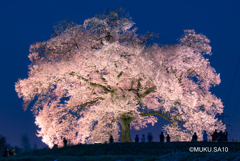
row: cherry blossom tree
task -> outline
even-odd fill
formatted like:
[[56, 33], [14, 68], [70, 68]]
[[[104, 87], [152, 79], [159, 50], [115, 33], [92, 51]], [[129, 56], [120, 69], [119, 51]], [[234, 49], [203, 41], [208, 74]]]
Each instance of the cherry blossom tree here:
[[62, 140], [65, 136], [71, 144], [99, 142], [107, 142], [111, 134], [116, 142], [121, 137], [121, 142], [130, 142], [130, 128], [138, 130], [147, 127], [148, 122], [154, 125], [157, 121], [157, 115], [169, 121], [170, 125], [163, 126], [164, 132], [170, 134], [172, 141], [189, 141], [195, 131], [201, 139], [203, 129], [209, 134], [216, 129], [225, 131], [225, 125], [214, 116], [223, 112], [222, 101], [209, 91], [211, 87], [220, 84], [220, 76], [210, 65], [209, 60], [205, 58], [204, 54], [211, 55], [211, 48], [209, 39], [201, 34], [196, 34], [194, 30], [185, 30], [183, 35], [179, 40], [179, 44], [171, 45], [161, 45], [155, 44], [149, 45], [149, 41], [157, 35], [150, 32], [144, 35], [136, 34], [137, 28], [131, 29], [134, 23], [128, 15], [124, 15], [122, 9], [118, 11], [110, 11], [84, 21], [83, 26], [72, 23], [64, 23], [56, 28], [56, 31], [48, 41], [36, 43], [30, 46], [29, 58], [31, 62], [29, 69], [29, 75], [27, 79], [18, 80], [15, 86], [18, 96], [24, 100], [24, 109], [26, 110], [30, 102], [35, 101], [32, 110], [36, 118], [35, 124], [39, 126], [38, 136], [42, 137], [42, 141], [51, 147], [55, 144], [63, 145]]

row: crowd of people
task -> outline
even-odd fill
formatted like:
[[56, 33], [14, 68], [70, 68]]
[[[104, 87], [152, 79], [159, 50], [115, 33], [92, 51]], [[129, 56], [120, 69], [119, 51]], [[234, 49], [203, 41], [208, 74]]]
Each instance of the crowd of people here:
[[[215, 132], [211, 135], [212, 139], [213, 140], [209, 140], [209, 141], [216, 142], [227, 142], [228, 140], [228, 132], [221, 132], [223, 131], [217, 132], [217, 130], [215, 130]], [[203, 136], [203, 141], [206, 142], [208, 141], [208, 137], [207, 133], [205, 132], [207, 131], [204, 131]], [[196, 131], [192, 137], [192, 141], [195, 142], [198, 140], [198, 135], [197, 137]]]
[[[211, 135], [213, 139], [208, 141], [217, 142], [227, 142], [228, 140], [228, 134], [227, 132], [223, 132], [221, 131], [218, 133], [216, 129], [215, 132]], [[16, 153], [14, 149], [13, 148], [10, 150], [6, 148], [5, 149], [3, 155], [3, 157], [8, 157], [12, 155], [16, 155]], [[166, 138], [166, 142], [170, 142], [170, 138], [169, 134], [165, 137], [163, 133], [162, 131], [160, 135], [159, 134], [160, 142], [165, 142], [165, 138]], [[142, 142], [146, 142], [146, 139], [144, 134], [143, 134], [140, 141], [138, 134], [137, 136], [136, 134], [135, 141], [137, 143], [141, 141]], [[192, 142], [196, 142], [198, 141], [198, 137], [196, 133], [195, 131], [192, 137]], [[208, 136], [206, 132], [207, 131], [204, 131], [203, 136], [203, 142], [207, 142], [208, 140]], [[151, 133], [148, 133], [147, 137], [147, 141], [152, 143], [153, 137]], [[67, 146], [67, 142], [68, 142], [66, 138], [63, 138], [63, 143], [65, 148]], [[113, 143], [113, 139], [114, 141], [112, 134], [111, 136], [110, 134], [109, 143]], [[58, 145], [56, 144], [54, 144], [54, 148], [58, 148]]]
[[[218, 133], [216, 129], [215, 132], [211, 135], [212, 139], [213, 140], [208, 140], [208, 136], [206, 132], [207, 131], [204, 131], [203, 136], [203, 142], [209, 142], [207, 141], [218, 142], [227, 142], [228, 140], [228, 133], [226, 132], [219, 131]], [[13, 149], [10, 150], [6, 148], [5, 149], [3, 155], [3, 157], [8, 157], [12, 155], [16, 155], [15, 149], [11, 148]], [[166, 142], [170, 142], [170, 138], [169, 134], [165, 137], [163, 133], [162, 131], [160, 135], [159, 134], [160, 142], [165, 142], [165, 138], [166, 138]], [[195, 131], [192, 137], [192, 142], [196, 142], [198, 141], [198, 137], [196, 133]], [[148, 133], [147, 140], [148, 142], [152, 142], [153, 138], [152, 134], [150, 133]], [[67, 142], [68, 142], [66, 138], [63, 138], [63, 143], [65, 148], [67, 146]], [[141, 138], [141, 142], [146, 142], [146, 139], [144, 133]], [[136, 143], [140, 142], [139, 136], [137, 135], [136, 134], [135, 141]], [[109, 143], [113, 143], [113, 139], [114, 140], [112, 135], [110, 135], [109, 142]], [[54, 148], [58, 148], [58, 145], [56, 144], [54, 144]]]
[[16, 155], [15, 149], [12, 148], [10, 151], [8, 148], [5, 148], [3, 155], [3, 157], [8, 157], [14, 155]]
[[[221, 131], [218, 133], [216, 129], [215, 132], [211, 135], [212, 139], [213, 140], [209, 139], [208, 141], [208, 136], [206, 132], [207, 131], [204, 131], [203, 136], [203, 142], [209, 142], [207, 141], [218, 142], [227, 142], [228, 140], [228, 134], [227, 132], [223, 132]], [[192, 142], [196, 142], [198, 141], [198, 137], [196, 133], [195, 131], [192, 137]], [[165, 137], [162, 131], [160, 135], [159, 134], [160, 142], [165, 142]], [[153, 137], [151, 133], [148, 133], [148, 134], [147, 138], [148, 142], [152, 142]], [[145, 137], [144, 133], [141, 139], [141, 142], [146, 142]], [[169, 133], [166, 137], [166, 142], [170, 142], [170, 138]], [[135, 142], [139, 142], [139, 138], [138, 135], [136, 135], [135, 140]]]
[[[153, 138], [152, 134], [150, 133], [148, 133], [147, 140], [148, 142], [152, 142]], [[160, 140], [160, 142], [164, 142], [165, 137], [162, 131], [160, 136], [159, 134]], [[144, 133], [141, 138], [141, 142], [146, 142], [146, 139]], [[170, 138], [169, 133], [166, 138], [166, 142], [170, 142]], [[136, 135], [135, 140], [135, 142], [139, 142], [140, 141], [138, 135]]]
[[[221, 131], [218, 133], [216, 129], [215, 132], [211, 135], [212, 139], [213, 140], [208, 140], [208, 136], [206, 132], [207, 131], [204, 131], [203, 136], [203, 142], [209, 142], [207, 141], [218, 142], [227, 142], [228, 140], [228, 134], [227, 132], [223, 132]], [[192, 137], [192, 142], [196, 142], [198, 141], [198, 137], [196, 133], [195, 131]], [[160, 142], [165, 142], [165, 137], [162, 131], [160, 135], [159, 134]], [[152, 142], [153, 137], [151, 133], [148, 133], [148, 138], [147, 136], [148, 142]], [[170, 138], [169, 133], [166, 137], [166, 142], [170, 142]], [[145, 140], [145, 136], [144, 133], [141, 139], [141, 142], [146, 142]], [[135, 142], [139, 142], [139, 138], [138, 135], [136, 135], [135, 140]]]
[[[208, 140], [208, 136], [206, 132], [207, 131], [204, 131], [203, 136], [203, 142], [209, 142], [207, 141], [218, 142], [227, 142], [228, 140], [228, 134], [227, 132], [223, 132], [221, 131], [218, 133], [216, 129], [215, 132], [210, 136], [212, 136], [212, 140]], [[196, 142], [198, 141], [198, 137], [196, 133], [195, 131], [192, 137], [192, 142]], [[165, 142], [165, 137], [162, 131], [160, 135], [159, 134], [160, 142]], [[147, 139], [148, 137], [148, 142], [152, 142], [152, 138], [153, 138], [151, 134], [152, 133], [149, 133]], [[170, 138], [169, 133], [166, 137], [166, 142], [170, 142]], [[146, 142], [145, 139], [145, 135], [143, 135], [141, 139], [141, 142]], [[136, 135], [135, 140], [135, 142], [139, 142], [139, 138], [138, 135]]]
[[[212, 136], [212, 140], [208, 140], [208, 136], [206, 132], [207, 131], [204, 131], [203, 136], [203, 142], [209, 142], [207, 141], [218, 142], [227, 142], [228, 140], [228, 134], [227, 132], [223, 132], [221, 131], [218, 133], [216, 129], [215, 132], [210, 136]], [[165, 137], [162, 131], [160, 135], [159, 134], [160, 142], [169, 142], [170, 142], [170, 138], [169, 134]], [[144, 133], [141, 138], [141, 140], [140, 140], [138, 135], [136, 135], [135, 140], [135, 142], [146, 142], [146, 139]], [[196, 133], [195, 131], [192, 137], [192, 142], [196, 142], [198, 141], [198, 137]], [[153, 137], [151, 133], [148, 133], [147, 137], [147, 141], [152, 143]], [[109, 139], [109, 143], [113, 143], [114, 141], [112, 140], [114, 140], [112, 135], [110, 135]], [[67, 146], [67, 142], [66, 138], [63, 139], [64, 147]], [[54, 145], [54, 147], [57, 147], [57, 145]], [[166, 137], [166, 141], [165, 140]]]

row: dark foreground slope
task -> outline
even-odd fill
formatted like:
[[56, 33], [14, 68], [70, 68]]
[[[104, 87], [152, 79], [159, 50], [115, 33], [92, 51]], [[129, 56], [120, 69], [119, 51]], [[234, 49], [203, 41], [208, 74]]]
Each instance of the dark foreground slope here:
[[[149, 161], [160, 160], [164, 161], [179, 160], [185, 161], [190, 160], [197, 160], [201, 161], [204, 160], [219, 161], [223, 160], [224, 161], [228, 160], [231, 161], [236, 160], [234, 161], [240, 160], [240, 143], [203, 143], [199, 142], [195, 143], [187, 142], [176, 142], [164, 143], [155, 142], [151, 143], [121, 143], [105, 144], [83, 145], [78, 145], [70, 146], [65, 148], [47, 149], [38, 150], [30, 152], [26, 152], [13, 157], [4, 158], [0, 158], [0, 160], [13, 161], [55, 161], [96, 161], [123, 161], [130, 156], [134, 161]], [[199, 150], [199, 152], [192, 152], [195, 150]]]

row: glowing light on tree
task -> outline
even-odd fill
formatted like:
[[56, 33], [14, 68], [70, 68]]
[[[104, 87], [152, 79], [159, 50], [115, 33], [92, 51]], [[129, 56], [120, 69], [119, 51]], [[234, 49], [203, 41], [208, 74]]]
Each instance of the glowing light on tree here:
[[126, 142], [131, 141], [130, 134], [130, 128], [141, 129], [147, 127], [147, 123], [154, 125], [157, 121], [156, 115], [168, 120], [170, 124], [163, 127], [164, 131], [170, 135], [172, 141], [189, 141], [193, 133], [197, 132], [200, 140], [204, 129], [209, 135], [216, 129], [225, 131], [225, 125], [214, 117], [223, 112], [223, 106], [221, 100], [209, 92], [210, 87], [220, 84], [220, 76], [210, 65], [208, 59], [204, 58], [204, 54], [211, 54], [210, 42], [203, 34], [196, 34], [194, 30], [185, 30], [183, 35], [178, 44], [160, 46], [156, 44], [148, 45], [149, 40], [156, 35], [149, 32], [144, 35], [136, 35], [136, 28], [131, 29], [134, 24], [129, 16], [123, 14], [122, 10], [110, 12], [85, 20], [83, 25], [77, 25], [73, 23], [65, 23], [55, 28], [56, 32], [48, 41], [36, 43], [30, 46], [30, 52], [29, 57], [32, 63], [29, 67], [29, 78], [18, 81], [15, 86], [18, 96], [23, 98], [25, 111], [31, 101], [36, 101], [32, 109], [36, 118], [35, 124], [39, 126], [38, 136], [42, 136], [42, 141], [51, 147], [55, 144], [61, 145], [64, 136], [73, 144], [89, 142], [107, 142], [111, 133], [115, 141], [119, 140], [121, 130], [121, 141]]

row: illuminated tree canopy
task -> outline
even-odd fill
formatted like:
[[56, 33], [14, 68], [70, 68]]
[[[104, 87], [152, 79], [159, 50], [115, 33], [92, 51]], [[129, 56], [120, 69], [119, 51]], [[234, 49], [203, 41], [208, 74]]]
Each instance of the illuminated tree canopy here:
[[196, 34], [194, 30], [185, 30], [178, 44], [161, 46], [155, 43], [150, 46], [148, 42], [156, 35], [150, 32], [144, 35], [136, 34], [137, 28], [131, 29], [134, 24], [130, 17], [120, 11], [110, 11], [86, 20], [82, 26], [72, 23], [64, 23], [56, 28], [56, 31], [48, 41], [34, 43], [30, 47], [29, 57], [30, 61], [28, 79], [19, 80], [15, 85], [18, 96], [24, 100], [24, 109], [26, 110], [30, 102], [34, 102], [32, 110], [36, 118], [35, 124], [39, 127], [38, 136], [42, 137], [42, 141], [51, 147], [55, 144], [62, 145], [62, 138], [65, 137], [74, 144], [89, 142], [101, 142], [108, 141], [110, 133], [116, 142], [121, 136], [121, 142], [130, 142], [130, 128], [141, 129], [147, 127], [148, 122], [154, 125], [157, 121], [157, 115], [169, 121], [169, 125], [163, 127], [164, 132], [170, 134], [171, 140], [176, 141], [189, 141], [194, 131], [201, 137], [204, 129], [209, 135], [216, 129], [225, 131], [225, 125], [214, 117], [223, 112], [222, 101], [209, 91], [211, 87], [220, 84], [220, 76], [210, 65], [209, 60], [205, 58], [204, 54], [211, 54], [210, 40], [202, 34]]

